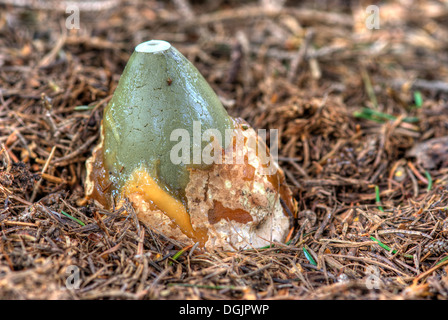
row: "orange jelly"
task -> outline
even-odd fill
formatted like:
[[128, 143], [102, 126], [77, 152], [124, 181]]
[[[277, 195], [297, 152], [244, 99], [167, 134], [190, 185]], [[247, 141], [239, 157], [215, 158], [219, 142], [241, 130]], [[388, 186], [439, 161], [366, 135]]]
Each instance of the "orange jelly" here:
[[107, 208], [111, 208], [113, 204], [113, 200], [111, 197], [111, 191], [112, 183], [109, 179], [109, 174], [104, 166], [103, 148], [99, 148], [94, 152], [93, 156], [95, 160], [92, 164], [92, 167], [88, 178], [93, 184], [93, 191], [88, 197], [92, 199], [97, 201], [105, 207]]

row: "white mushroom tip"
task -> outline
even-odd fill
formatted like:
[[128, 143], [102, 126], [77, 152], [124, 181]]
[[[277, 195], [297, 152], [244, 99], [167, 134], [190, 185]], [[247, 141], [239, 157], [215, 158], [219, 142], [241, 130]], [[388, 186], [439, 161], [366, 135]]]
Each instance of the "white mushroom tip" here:
[[135, 51], [137, 52], [146, 53], [159, 53], [167, 50], [171, 48], [171, 44], [169, 42], [162, 40], [152, 40], [141, 43], [135, 47]]

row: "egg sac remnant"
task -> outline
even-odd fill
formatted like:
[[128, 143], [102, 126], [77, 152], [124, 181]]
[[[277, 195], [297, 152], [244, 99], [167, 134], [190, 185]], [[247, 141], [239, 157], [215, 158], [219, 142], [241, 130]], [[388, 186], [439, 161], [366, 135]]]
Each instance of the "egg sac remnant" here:
[[251, 127], [239, 119], [231, 119], [214, 92], [196, 68], [178, 51], [165, 41], [152, 40], [138, 45], [127, 64], [112, 98], [104, 111], [100, 142], [87, 162], [86, 197], [94, 200], [108, 209], [122, 205], [126, 197], [132, 203], [140, 220], [158, 233], [187, 244], [199, 242], [200, 246], [210, 249], [236, 250], [266, 246], [273, 242], [283, 242], [291, 227], [291, 222], [296, 212], [296, 204], [291, 192], [286, 185], [284, 175], [270, 154], [267, 147]]

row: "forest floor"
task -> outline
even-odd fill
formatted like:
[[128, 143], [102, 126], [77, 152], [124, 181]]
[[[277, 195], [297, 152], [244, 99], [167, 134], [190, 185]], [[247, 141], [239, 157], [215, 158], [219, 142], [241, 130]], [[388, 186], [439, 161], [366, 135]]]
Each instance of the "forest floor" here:
[[[97, 8], [79, 4], [79, 19], [67, 12], [63, 1], [36, 1], [29, 7], [17, 7], [4, 0], [0, 2], [0, 299], [279, 299], [448, 299], [448, 5], [446, 1], [389, 1], [379, 6], [379, 17], [365, 11], [369, 3], [354, 1], [220, 1], [97, 1]], [[277, 243], [269, 248], [231, 252], [209, 252], [180, 246], [120, 212], [105, 211], [92, 202], [84, 203], [85, 162], [98, 142], [102, 112], [113, 93], [125, 65], [136, 44], [151, 39], [168, 40], [195, 65], [214, 88], [230, 115], [246, 119], [254, 128], [279, 129], [279, 163], [298, 203], [298, 217], [289, 243]], [[42, 4], [55, 3], [48, 8]]]

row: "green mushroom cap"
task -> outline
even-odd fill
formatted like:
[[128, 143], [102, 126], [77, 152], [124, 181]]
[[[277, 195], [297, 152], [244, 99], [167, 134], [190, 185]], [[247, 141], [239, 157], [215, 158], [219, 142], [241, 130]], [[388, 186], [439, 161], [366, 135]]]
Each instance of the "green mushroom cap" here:
[[[194, 139], [193, 128], [195, 123], [200, 123], [201, 135], [205, 130], [212, 129], [218, 130], [224, 138], [225, 130], [234, 128], [233, 120], [229, 116], [211, 87], [195, 67], [177, 50], [166, 41], [152, 40], [140, 44], [135, 49], [126, 66], [111, 100], [105, 109], [103, 121], [104, 144], [103, 149], [104, 165], [113, 184], [114, 196], [118, 195], [121, 188], [134, 170], [142, 167], [148, 171], [154, 179], [175, 197], [181, 199], [189, 180], [189, 167], [206, 168], [205, 162], [193, 164]], [[178, 141], [171, 141], [172, 132], [177, 129], [181, 129], [189, 133], [190, 145], [190, 164], [181, 163], [175, 164], [170, 157], [171, 151]], [[209, 143], [201, 140], [201, 150]]]

